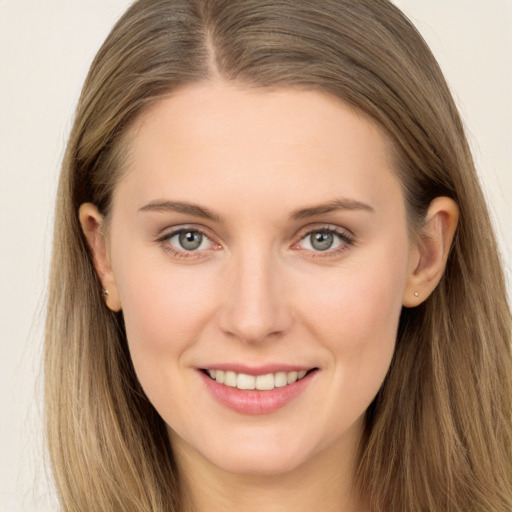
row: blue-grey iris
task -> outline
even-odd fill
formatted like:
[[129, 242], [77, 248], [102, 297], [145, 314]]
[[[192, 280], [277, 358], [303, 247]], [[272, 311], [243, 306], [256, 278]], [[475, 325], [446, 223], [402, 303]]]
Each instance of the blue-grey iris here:
[[203, 239], [203, 235], [196, 231], [182, 231], [179, 235], [179, 242], [182, 248], [186, 250], [191, 251], [198, 249], [201, 245]]
[[332, 233], [323, 231], [319, 232], [316, 232], [310, 235], [310, 241], [311, 245], [315, 250], [322, 251], [328, 250], [333, 245], [334, 241], [334, 237]]

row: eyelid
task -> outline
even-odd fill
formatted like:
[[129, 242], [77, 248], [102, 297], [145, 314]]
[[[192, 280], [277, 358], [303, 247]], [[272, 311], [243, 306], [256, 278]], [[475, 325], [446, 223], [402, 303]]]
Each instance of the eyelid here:
[[327, 223], [314, 223], [300, 228], [292, 238], [298, 238], [301, 240], [310, 234], [315, 232], [324, 231], [333, 233], [349, 241], [355, 242], [356, 236], [354, 232], [347, 228], [335, 224]]

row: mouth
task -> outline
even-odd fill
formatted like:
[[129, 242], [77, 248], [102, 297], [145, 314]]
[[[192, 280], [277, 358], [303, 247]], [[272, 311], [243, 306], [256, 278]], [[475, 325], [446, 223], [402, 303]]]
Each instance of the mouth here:
[[206, 388], [214, 399], [223, 406], [237, 413], [247, 415], [260, 415], [272, 413], [298, 399], [312, 384], [316, 380], [315, 376], [320, 372], [318, 367], [308, 369], [278, 366], [271, 365], [257, 369], [229, 365], [232, 367], [198, 369]]
[[251, 375], [244, 373], [240, 373], [233, 371], [227, 371], [216, 369], [202, 369], [201, 371], [212, 380], [225, 386], [235, 388], [242, 390], [270, 391], [276, 388], [282, 388], [293, 384], [301, 380], [309, 374], [317, 370], [317, 368], [313, 368], [309, 370], [291, 371], [281, 371], [259, 375]]

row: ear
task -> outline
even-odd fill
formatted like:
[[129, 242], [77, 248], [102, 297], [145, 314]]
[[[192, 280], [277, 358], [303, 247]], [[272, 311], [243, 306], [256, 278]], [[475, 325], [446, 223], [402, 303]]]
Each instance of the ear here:
[[431, 294], [438, 284], [443, 274], [458, 222], [459, 216], [459, 209], [455, 201], [447, 197], [438, 197], [431, 202], [427, 213], [425, 225], [421, 230], [411, 250], [410, 267], [402, 302], [405, 307], [414, 307], [419, 305]]
[[79, 209], [79, 220], [90, 250], [95, 268], [103, 287], [105, 301], [108, 308], [113, 311], [117, 312], [121, 310], [121, 304], [117, 287], [111, 265], [105, 236], [102, 230], [104, 226], [104, 219], [94, 204], [90, 203], [83, 203]]

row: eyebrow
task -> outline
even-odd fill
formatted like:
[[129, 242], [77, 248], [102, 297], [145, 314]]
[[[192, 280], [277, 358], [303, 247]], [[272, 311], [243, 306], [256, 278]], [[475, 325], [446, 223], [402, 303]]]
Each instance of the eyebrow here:
[[293, 220], [300, 220], [310, 218], [319, 215], [330, 213], [341, 210], [348, 210], [352, 211], [357, 210], [367, 211], [373, 213], [375, 212], [374, 207], [356, 200], [343, 198], [344, 199], [335, 199], [326, 203], [320, 204], [315, 206], [297, 210], [291, 214], [290, 218]]
[[145, 212], [149, 211], [158, 212], [164, 212], [169, 211], [186, 214], [201, 218], [215, 222], [220, 222], [220, 216], [208, 209], [197, 205], [185, 202], [163, 200], [165, 201], [155, 200], [138, 209], [139, 212]]
[[[138, 209], [139, 212], [165, 212], [170, 211], [194, 216], [215, 222], [220, 222], [221, 218], [219, 215], [204, 207], [195, 204], [179, 201], [155, 200]], [[358, 210], [374, 212], [374, 208], [369, 205], [356, 200], [343, 198], [345, 199], [335, 199], [328, 202], [294, 211], [289, 218], [293, 220], [301, 220], [324, 214], [330, 213], [341, 210], [349, 210], [351, 211]]]

